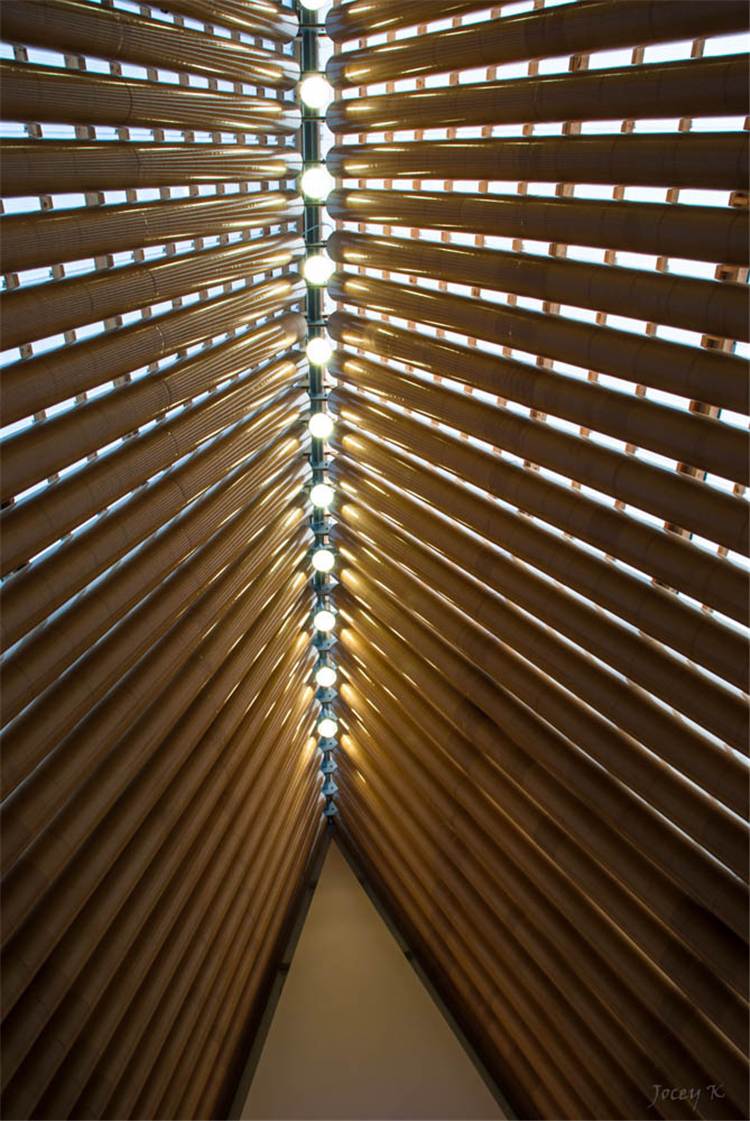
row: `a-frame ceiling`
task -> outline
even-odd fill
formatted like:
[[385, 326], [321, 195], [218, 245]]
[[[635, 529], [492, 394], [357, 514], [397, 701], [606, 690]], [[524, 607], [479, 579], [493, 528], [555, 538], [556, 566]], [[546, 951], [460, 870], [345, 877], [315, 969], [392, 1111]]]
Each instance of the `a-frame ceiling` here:
[[[337, 427], [330, 442], [339, 720], [337, 822], [520, 1115], [550, 1118], [743, 1118], [747, 1100], [747, 309], [747, 4], [733, 0], [505, 0], [350, 0], [328, 14], [331, 58], [329, 253], [337, 267], [324, 304], [335, 351], [326, 380]], [[226, 1115], [303, 873], [325, 826], [313, 675], [309, 405], [298, 141], [296, 11], [277, 0], [165, 0], [165, 7], [122, 0], [3, 0], [3, 340], [2, 609], [3, 661], [3, 1114], [9, 1118], [194, 1118]]]

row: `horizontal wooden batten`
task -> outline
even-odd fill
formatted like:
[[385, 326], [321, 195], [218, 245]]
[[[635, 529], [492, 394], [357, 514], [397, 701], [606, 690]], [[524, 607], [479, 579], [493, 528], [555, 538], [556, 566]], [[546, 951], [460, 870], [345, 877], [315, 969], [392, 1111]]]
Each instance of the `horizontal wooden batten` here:
[[[410, 603], [398, 627], [409, 643], [419, 637], [421, 655], [436, 660], [448, 678], [456, 682], [463, 695], [461, 724], [468, 714], [467, 702], [478, 707], [491, 723], [477, 716], [477, 737], [490, 757], [520, 783], [586, 847], [596, 833], [599, 837], [594, 852], [613, 874], [621, 877], [631, 890], [683, 936], [676, 916], [692, 915], [693, 929], [683, 937], [712, 969], [725, 969], [716, 959], [726, 948], [733, 987], [744, 994], [734, 971], [742, 957], [748, 901], [745, 886], [711, 860], [699, 846], [686, 844], [684, 838], [660, 817], [639, 803], [582, 749], [590, 747], [588, 733], [581, 734], [585, 718], [571, 736], [572, 724], [563, 725], [559, 707], [554, 728], [548, 716], [556, 701], [555, 688], [547, 682], [545, 731], [533, 721], [543, 715], [529, 698], [540, 696], [543, 679], [476, 623], [444, 601], [417, 576], [401, 572], [397, 579], [389, 562], [381, 553], [374, 559], [353, 549], [351, 533], [340, 529], [344, 560], [355, 569], [343, 568], [342, 582], [369, 605], [384, 626], [397, 626], [393, 610], [394, 596]], [[674, 909], [673, 916], [648, 898], [648, 877], [632, 853], [643, 844], [658, 872], [651, 870]], [[572, 824], [573, 804], [579, 799], [597, 807], [584, 828]], [[389, 577], [388, 592], [383, 596], [373, 591]], [[621, 850], [608, 836], [611, 829], [620, 835]], [[689, 863], [694, 880], [684, 871]], [[606, 745], [605, 729], [599, 742]]]
[[[579, 883], [599, 884], [592, 896], [638, 942], [659, 946], [657, 963], [664, 952], [664, 918], [670, 931], [667, 939], [676, 948], [682, 945], [687, 957], [677, 950], [672, 968], [691, 989], [701, 972], [705, 984], [719, 975], [741, 1001], [746, 999], [746, 982], [740, 965], [746, 953], [742, 939], [683, 896], [683, 903], [697, 920], [695, 926], [683, 927], [676, 911], [667, 919], [667, 901], [654, 905], [635, 884], [639, 871], [648, 869], [648, 855], [619, 835], [621, 820], [603, 822], [598, 816], [576, 824], [571, 834], [546, 797], [559, 788], [553, 779], [527, 764], [523, 780], [515, 768], [528, 753], [543, 749], [537, 736], [548, 737], [536, 714], [505, 699], [506, 712], [516, 711], [517, 717], [500, 726], [493, 718], [478, 715], [472, 683], [487, 696], [487, 679], [443, 638], [409, 612], [400, 611], [400, 620], [396, 626], [398, 592], [381, 592], [353, 561], [351, 551], [344, 569], [346, 590], [339, 601], [345, 623], [352, 620], [362, 639], [376, 643], [387, 658], [395, 658], [408, 682], [404, 689], [407, 698], [414, 689], [440, 712], [441, 742], [468, 767], [486, 797], [517, 820], [517, 824]], [[674, 904], [681, 892], [664, 877], [652, 871]], [[583, 834], [590, 830], [600, 835], [602, 847], [591, 847]], [[627, 871], [628, 889], [613, 869], [618, 867]], [[563, 766], [570, 749], [558, 753], [556, 766]], [[417, 649], [411, 644], [417, 634], [424, 644]], [[705, 963], [693, 974], [697, 958]], [[569, 794], [559, 796], [568, 804]], [[728, 1062], [736, 1064], [736, 1054]]]
[[200, 302], [193, 306], [166, 312], [55, 350], [22, 359], [5, 367], [3, 373], [3, 396], [5, 421], [9, 424], [81, 394], [102, 384], [102, 370], [113, 380], [195, 344], [205, 342], [231, 329], [235, 330], [267, 315], [286, 311], [302, 297], [305, 288], [299, 277], [282, 277], [250, 285], [235, 292]]
[[[98, 597], [87, 591], [72, 601], [62, 615], [42, 626], [9, 657], [3, 668], [3, 722], [10, 720], [30, 702], [37, 703], [51, 685], [60, 693], [61, 677], [80, 655], [83, 665], [89, 664], [88, 648], [105, 635], [102, 640], [90, 681], [92, 695], [105, 666], [107, 651], [114, 652], [113, 673], [121, 673], [128, 657], [132, 658], [154, 641], [169, 627], [176, 613], [184, 610], [240, 544], [271, 528], [270, 503], [289, 505], [300, 492], [305, 478], [301, 463], [293, 461], [280, 471], [278, 457], [271, 447], [247, 474], [252, 496], [244, 509], [205, 537], [189, 556], [174, 556], [188, 534], [211, 517], [213, 523], [226, 515], [227, 501], [221, 502], [222, 495], [212, 495], [214, 503], [198, 502], [198, 509], [177, 519], [177, 525], [169, 525], [140, 551], [137, 565], [131, 560], [118, 566], [102, 583]], [[296, 450], [294, 444], [283, 437], [279, 444], [285, 451]], [[162, 555], [166, 552], [173, 565], [168, 569]], [[119, 627], [117, 634], [107, 634], [111, 626]], [[69, 678], [61, 691], [70, 689]], [[158, 597], [150, 594], [158, 587]]]
[[[33, 425], [6, 443], [1, 457], [4, 495], [13, 495], [124, 436], [202, 393], [214, 392], [206, 404], [215, 409], [238, 394], [250, 393], [245, 405], [252, 405], [291, 383], [301, 356], [299, 351], [292, 351], [288, 357], [263, 365], [299, 341], [301, 331], [280, 318], [254, 332], [250, 331], [168, 367], [166, 372], [145, 381], [130, 382], [87, 404], [44, 422]], [[235, 379], [231, 385], [215, 389], [220, 383], [229, 378]]]
[[286, 179], [295, 176], [301, 168], [300, 156], [292, 149], [242, 144], [224, 145], [193, 143], [155, 143], [146, 144], [117, 142], [45, 141], [8, 140], [4, 144], [4, 152], [0, 176], [0, 189], [3, 195], [26, 195], [49, 191], [51, 186], [55, 192], [119, 190], [126, 188], [152, 188], [172, 185]]
[[300, 127], [300, 114], [297, 108], [276, 98], [253, 97], [173, 86], [169, 87], [154, 82], [78, 74], [64, 69], [0, 62], [0, 72], [4, 93], [3, 113], [10, 121], [29, 117], [40, 122], [127, 127], [196, 129], [216, 129], [217, 125], [225, 132], [290, 135]]
[[10, 325], [4, 340], [7, 348], [169, 299], [173, 299], [204, 288], [247, 278], [292, 264], [302, 256], [304, 242], [295, 236], [281, 235], [276, 237], [260, 237], [223, 247], [169, 257], [146, 264], [137, 263], [107, 272], [97, 272], [52, 282], [42, 288], [34, 285], [3, 293], [0, 310]]
[[547, 198], [490, 193], [378, 190], [339, 190], [332, 191], [327, 203], [330, 216], [343, 221], [424, 228], [519, 238], [679, 257], [689, 241], [691, 258], [747, 265], [750, 258], [748, 243], [748, 215], [746, 210], [668, 204], [608, 201], [603, 202], [572, 198]]
[[696, 479], [656, 467], [591, 441], [584, 443], [578, 437], [531, 418], [519, 415], [503, 406], [475, 399], [464, 393], [437, 384], [418, 374], [399, 374], [397, 381], [387, 366], [364, 358], [341, 354], [332, 365], [338, 376], [360, 389], [372, 392], [464, 433], [566, 477], [588, 485], [598, 491], [744, 553], [750, 543], [747, 504], [735, 495], [711, 492]]
[[[739, 875], [746, 875], [745, 831], [739, 820], [724, 812], [713, 799], [707, 799], [655, 762], [658, 755], [677, 770], [696, 775], [698, 768], [688, 762], [688, 741], [680, 735], [679, 722], [635, 689], [626, 706], [620, 686], [580, 651], [564, 645], [559, 636], [571, 637], [585, 651], [605, 655], [601, 640], [607, 628], [601, 616], [575, 607], [546, 582], [504, 558], [422, 506], [406, 500], [399, 518], [393, 496], [345, 462], [336, 474], [345, 496], [357, 499], [356, 507], [347, 502], [340, 507], [341, 517], [353, 534], [359, 532], [382, 553], [387, 545], [392, 557], [416, 572], [428, 586], [435, 588], [495, 635], [591, 706], [592, 711], [610, 719], [615, 728], [602, 728], [599, 743], [609, 745], [606, 766], [647, 801], [658, 799], [657, 807]], [[581, 712], [582, 723], [574, 740], [583, 746], [597, 722]], [[446, 558], [474, 575], [461, 577], [444, 563]], [[623, 737], [619, 728], [647, 746], [654, 755], [640, 751], [636, 743]], [[507, 600], [517, 604], [532, 615], [515, 615]], [[376, 508], [390, 519], [382, 522], [367, 510]], [[502, 585], [504, 596], [502, 602], [490, 589]], [[537, 619], [556, 629], [541, 631]], [[697, 741], [696, 750], [706, 750], [707, 744]], [[596, 623], [602, 624], [602, 635], [596, 634]], [[706, 822], [716, 814], [715, 828]], [[546, 702], [542, 700], [535, 705], [540, 711]]]
[[[629, 524], [613, 510], [614, 517], [593, 518], [594, 510], [570, 492], [533, 474], [527, 485], [521, 469], [491, 470], [491, 456], [466, 442], [436, 433], [434, 428], [398, 414], [383, 415], [341, 388], [336, 390], [336, 403], [349, 430], [342, 436], [346, 453], [382, 472], [384, 458], [391, 458], [392, 466], [387, 478], [398, 482], [489, 539], [561, 581], [668, 646], [689, 653], [688, 657], [730, 681], [734, 672], [725, 657], [729, 646], [742, 659], [740, 634], [695, 611], [658, 586], [638, 579], [534, 524], [525, 513], [534, 513], [566, 532], [608, 551], [618, 539], [618, 528]], [[675, 561], [684, 554], [684, 543], [675, 547], [669, 537], [644, 527], [640, 549], [650, 540], [655, 549], [666, 536], [666, 551]], [[463, 486], [461, 480], [522, 508], [523, 516]], [[459, 480], [433, 471], [432, 463], [438, 463]], [[713, 562], [711, 567], [717, 579], [727, 567]], [[618, 550], [627, 555], [627, 543]], [[738, 573], [738, 591], [744, 579]]]
[[295, 60], [234, 39], [222, 39], [213, 42], [203, 33], [181, 26], [176, 27], [121, 10], [93, 7], [82, 0], [36, 0], [31, 5], [22, 0], [5, 0], [2, 7], [2, 33], [5, 38], [18, 43], [85, 53], [110, 60], [132, 62], [154, 67], [191, 72], [283, 89], [291, 88], [299, 77], [299, 67]]
[[583, 53], [673, 40], [678, 25], [682, 39], [740, 31], [747, 26], [747, 11], [742, 2], [727, 0], [718, 4], [707, 5], [700, 0], [683, 0], [678, 24], [670, 8], [650, 0], [631, 0], [624, 6], [613, 0], [589, 0], [583, 3], [527, 13], [409, 38], [339, 54], [330, 60], [327, 67], [328, 79], [339, 85], [363, 86], [383, 82], [570, 53]]
[[[77, 922], [53, 952], [53, 962], [64, 955], [65, 945], [77, 940], [79, 969], [102, 975], [94, 954], [100, 931], [89, 921], [96, 913], [102, 926], [113, 919], [128, 896], [134, 904], [145, 894], [152, 907], [170, 884], [170, 873], [189, 849], [199, 827], [205, 827], [206, 810], [201, 805], [200, 779], [208, 779], [211, 785], [202, 795], [208, 799], [208, 812], [224, 777], [216, 764], [216, 743], [219, 730], [225, 730], [232, 747], [229, 771], [236, 769], [237, 743], [232, 739], [243, 725], [261, 735], [262, 721], [280, 700], [290, 700], [297, 716], [304, 714], [305, 689], [295, 698], [284, 697], [290, 690], [289, 680], [284, 684], [274, 664], [295, 680], [301, 668], [300, 619], [299, 611], [279, 620], [278, 635], [262, 647], [258, 635], [250, 634], [234, 655], [234, 664], [226, 663], [228, 682], [239, 671], [239, 691], [229, 707], [214, 717], [207, 733], [205, 755], [190, 749], [190, 744], [173, 736], [164, 743], [163, 759], [151, 758], [138, 780], [141, 786], [150, 782], [161, 803], [163, 820], [147, 816], [142, 823], [145, 844], [130, 867], [117, 866], [115, 881], [119, 890], [107, 892], [97, 889], [86, 922]], [[68, 979], [51, 969], [32, 981], [32, 993], [44, 993], [50, 1016], [64, 1003]], [[170, 826], [176, 826], [192, 802], [199, 811], [196, 823], [187, 829], [187, 836], [160, 855], [159, 843], [167, 839]], [[161, 866], [164, 879], [160, 890], [146, 890], [139, 882], [147, 855]], [[13, 1073], [11, 1061], [20, 1055], [19, 1042], [29, 1051], [35, 1042], [30, 1032], [18, 1032], [8, 1058], [7, 1082]], [[128, 945], [118, 938], [108, 955], [113, 975]], [[196, 717], [209, 701], [208, 695], [198, 699], [194, 707]], [[114, 831], [123, 832], [127, 825], [120, 812]], [[250, 774], [259, 773], [261, 759], [253, 762]], [[131, 938], [138, 934], [138, 925], [131, 925]], [[215, 689], [211, 704], [221, 695]], [[269, 737], [267, 732], [262, 737], [267, 745]], [[272, 767], [263, 776], [268, 781]], [[36, 1086], [38, 1095], [44, 1086]]]
[[[623, 1024], [629, 1025], [635, 1039], [649, 1034], [654, 1020], [670, 1017], [669, 983], [656, 966], [671, 936], [655, 921], [638, 922], [636, 905], [629, 914], [621, 890], [609, 890], [588, 853], [579, 863], [571, 881], [565, 873], [566, 853], [558, 861], [555, 848], [535, 845], [528, 821], [520, 828], [514, 817], [522, 802], [512, 796], [494, 799], [485, 795], [497, 789], [498, 774], [414, 686], [399, 681], [387, 656], [379, 650], [367, 651], [376, 621], [355, 614], [352, 603], [343, 605], [345, 617], [342, 691], [350, 710], [342, 742], [351, 762], [361, 767], [366, 782], [369, 768], [349, 744], [351, 735], [367, 745], [371, 739], [393, 745], [383, 758], [419, 795], [420, 804], [433, 804], [457, 835], [457, 850], [473, 854], [506, 887], [503, 893], [521, 904], [532, 924], [576, 965], [580, 985], [602, 997]], [[692, 1003], [692, 1016], [699, 1022], [705, 1016], [744, 1048], [747, 1031], [741, 1001], [688, 953], [674, 953], [674, 980]], [[614, 908], [617, 924], [590, 910], [593, 899], [606, 900], [605, 908]], [[663, 1025], [667, 1032], [674, 1032], [674, 1024]]]
[[506, 138], [395, 142], [343, 145], [332, 148], [326, 159], [328, 168], [336, 177], [362, 179], [456, 179], [458, 171], [462, 180], [506, 181], [510, 180], [602, 184], [630, 183], [645, 186], [743, 191], [750, 171], [747, 148], [741, 134], [716, 132], [696, 134], [581, 136], [528, 139]]
[[155, 245], [297, 221], [302, 211], [301, 201], [294, 192], [278, 190], [194, 198], [157, 203], [136, 203], [6, 216], [1, 221], [0, 258], [4, 272], [12, 272]]
[[741, 55], [696, 61], [658, 64], [569, 75], [553, 75], [535, 79], [485, 82], [336, 101], [327, 111], [327, 124], [336, 133], [460, 127], [513, 123], [654, 117], [743, 115], [746, 108], [746, 92], [750, 76], [747, 58]]
[[299, 32], [299, 24], [294, 11], [277, 0], [235, 0], [169, 0], [169, 9], [198, 20], [209, 27], [217, 25], [280, 43], [290, 43]]
[[734, 355], [641, 336], [603, 326], [594, 326], [573, 320], [471, 297], [347, 273], [336, 273], [331, 283], [331, 293], [337, 301], [404, 318], [541, 356], [567, 362], [628, 381], [747, 414], [750, 410], [746, 362]]
[[342, 344], [414, 366], [423, 372], [463, 382], [467, 389], [475, 388], [519, 403], [541, 413], [559, 417], [686, 463], [697, 465], [731, 479], [750, 482], [748, 470], [748, 435], [739, 429], [723, 425], [713, 418], [664, 406], [640, 396], [616, 393], [594, 382], [565, 377], [556, 372], [423, 333], [408, 330], [383, 322], [337, 312], [329, 319], [329, 332]]
[[[326, 16], [326, 33], [336, 43], [369, 35], [378, 34], [427, 22], [435, 16], [434, 0], [411, 0], [407, 8], [400, 0], [379, 0], [376, 4], [371, 0], [354, 0], [331, 9]], [[445, 18], [486, 10], [488, 0], [441, 0], [440, 17]], [[513, 0], [496, 0], [492, 7], [500, 8]]]
[[[264, 548], [257, 549], [249, 565], [233, 564], [197, 603], [137, 664], [135, 674], [126, 675], [88, 715], [84, 708], [82, 725], [67, 735], [60, 726], [51, 764], [36, 774], [34, 781], [19, 788], [4, 808], [3, 824], [8, 838], [5, 936], [8, 946], [27, 920], [34, 922], [33, 909], [50, 887], [60, 888], [53, 870], [62, 873], [116, 798], [114, 782], [102, 787], [96, 798], [73, 811], [69, 798], [78, 785], [98, 774], [103, 766], [123, 776], [166, 736], [192, 700], [191, 692], [205, 686], [248, 624], [275, 595], [290, 608], [304, 586], [304, 572], [298, 571], [310, 539], [297, 529], [281, 552], [277, 536]], [[43, 959], [44, 942], [64, 934], [65, 924], [38, 941], [33, 962], [28, 954], [13, 972], [6, 973], [9, 1010]], [[183, 667], [179, 688], [164, 696], [170, 664]], [[61, 814], [58, 824], [70, 821], [66, 834], [69, 844], [63, 848], [48, 825]], [[40, 877], [31, 872], [44, 852], [49, 859], [48, 874]], [[75, 914], [75, 900], [71, 897], [66, 904], [70, 920]], [[51, 799], [44, 813], [40, 796], [45, 790]], [[128, 687], [139, 681], [141, 702]], [[30, 756], [36, 744], [27, 740], [26, 749]]]
[[500, 250], [440, 244], [403, 237], [389, 237], [338, 231], [329, 239], [328, 252], [334, 260], [343, 265], [383, 269], [392, 272], [529, 297], [553, 303], [571, 305], [740, 340], [750, 339], [747, 317], [747, 285], [716, 282]]
[[[37, 565], [25, 569], [5, 587], [11, 625], [19, 636], [44, 618], [122, 557], [128, 551], [120, 531], [124, 528], [131, 534], [133, 545], [139, 544], [196, 499], [225, 480], [231, 485], [241, 478], [244, 466], [250, 467], [253, 458], [268, 455], [272, 463], [279, 447], [287, 451], [297, 446], [301, 430], [297, 412], [302, 398], [287, 396], [269, 409], [262, 409], [251, 415], [248, 423], [231, 428], [223, 439], [208, 443], [206, 450], [167, 471], [151, 485], [125, 503], [118, 519], [110, 515], [99, 518], [84, 532], [66, 541]], [[23, 602], [30, 588], [34, 592], [32, 605]]]

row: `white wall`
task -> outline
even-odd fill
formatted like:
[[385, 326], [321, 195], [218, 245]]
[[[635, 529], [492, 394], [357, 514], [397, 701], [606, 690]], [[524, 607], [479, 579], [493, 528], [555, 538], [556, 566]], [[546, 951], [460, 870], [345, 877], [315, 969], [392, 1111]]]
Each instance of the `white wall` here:
[[504, 1117], [452, 1031], [354, 875], [338, 848], [331, 844], [241, 1117], [245, 1119], [276, 1121], [294, 1119], [400, 1119], [404, 1121], [455, 1119], [480, 1121]]

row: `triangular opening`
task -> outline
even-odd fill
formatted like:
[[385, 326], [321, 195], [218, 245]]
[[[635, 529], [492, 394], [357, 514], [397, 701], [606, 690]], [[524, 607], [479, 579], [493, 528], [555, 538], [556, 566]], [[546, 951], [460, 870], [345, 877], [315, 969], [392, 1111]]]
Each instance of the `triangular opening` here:
[[367, 1119], [498, 1119], [506, 1116], [465, 1049], [354, 872], [338, 843], [330, 843], [287, 977], [272, 1016], [245, 1100], [235, 1115], [247, 1121], [320, 1118], [356, 1121]]

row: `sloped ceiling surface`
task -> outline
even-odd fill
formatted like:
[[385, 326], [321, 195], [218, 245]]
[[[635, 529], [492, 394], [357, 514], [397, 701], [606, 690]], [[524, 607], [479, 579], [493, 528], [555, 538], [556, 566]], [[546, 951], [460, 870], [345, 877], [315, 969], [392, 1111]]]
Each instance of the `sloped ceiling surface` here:
[[343, 716], [341, 826], [446, 980], [521, 1116], [551, 1117], [741, 1117], [746, 1109], [746, 711], [747, 355], [747, 185], [745, 10], [730, 3], [394, 4], [338, 6], [327, 19], [337, 50], [327, 69], [339, 95], [327, 118], [337, 136], [327, 164], [340, 179], [328, 205], [338, 227], [328, 247], [339, 268], [332, 282], [335, 389]]
[[[733, 0], [546, 0], [488, 5], [476, 0], [350, 0], [327, 15], [332, 53], [330, 253], [338, 269], [329, 286], [335, 506], [340, 828], [386, 897], [519, 1115], [552, 1118], [744, 1118], [747, 1098], [747, 309], [747, 4]], [[192, 1118], [224, 1115], [295, 889], [323, 824], [311, 673], [307, 406], [300, 217], [295, 13], [275, 0], [171, 0], [165, 8], [88, 0], [3, 0], [3, 322], [2, 628], [3, 638], [3, 1113], [9, 1118]]]
[[297, 198], [296, 18], [274, 4], [179, 2], [165, 10], [115, 10], [73, 0], [3, 4], [5, 118], [3, 252], [4, 402], [2, 627], [4, 640], [3, 901], [3, 1112], [6, 1117], [188, 1118], [220, 1115], [231, 1098], [249, 1024], [281, 925], [322, 821], [310, 675], [308, 549], [302, 346], [305, 330]]

